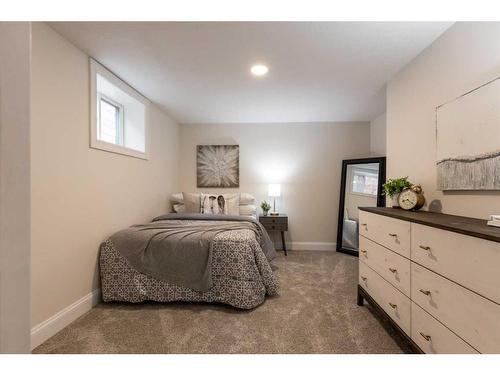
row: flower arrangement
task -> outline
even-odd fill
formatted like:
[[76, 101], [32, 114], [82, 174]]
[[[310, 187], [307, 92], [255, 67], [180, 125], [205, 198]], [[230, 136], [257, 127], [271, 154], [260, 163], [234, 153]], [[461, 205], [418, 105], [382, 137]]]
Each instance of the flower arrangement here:
[[264, 201], [263, 201], [260, 206], [263, 211], [264, 216], [267, 216], [270, 209], [271, 209], [271, 205], [268, 202]]
[[399, 207], [398, 197], [402, 190], [412, 187], [414, 185], [408, 180], [408, 176], [399, 178], [392, 179], [388, 179], [386, 183], [383, 186], [383, 194], [384, 194], [392, 199], [392, 207]]
[[407, 177], [403, 177], [394, 179], [388, 179], [386, 183], [383, 185], [384, 193], [385, 195], [389, 197], [393, 197], [398, 194], [403, 190], [412, 186], [414, 185], [408, 180], [408, 175]]

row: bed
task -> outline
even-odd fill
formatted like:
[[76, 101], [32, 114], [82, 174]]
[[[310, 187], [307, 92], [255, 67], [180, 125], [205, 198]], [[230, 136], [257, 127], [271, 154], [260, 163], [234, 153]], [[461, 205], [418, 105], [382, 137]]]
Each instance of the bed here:
[[[131, 227], [115, 234], [102, 243], [100, 253], [100, 268], [102, 297], [105, 302], [120, 301], [136, 303], [146, 301], [169, 302], [179, 301], [194, 302], [219, 302], [243, 309], [252, 309], [262, 304], [267, 296], [277, 295], [279, 291], [278, 280], [271, 267], [270, 263], [276, 253], [267, 233], [260, 223], [250, 216], [218, 215], [175, 213], [156, 217], [151, 223]], [[205, 242], [205, 249], [201, 244]]]

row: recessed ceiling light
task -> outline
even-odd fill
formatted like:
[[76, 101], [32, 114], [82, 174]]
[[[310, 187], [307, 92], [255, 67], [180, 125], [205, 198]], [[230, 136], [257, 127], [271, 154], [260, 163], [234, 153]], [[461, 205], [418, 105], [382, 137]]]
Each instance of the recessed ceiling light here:
[[267, 74], [269, 70], [267, 66], [260, 64], [256, 64], [251, 67], [251, 73], [256, 76], [263, 76]]

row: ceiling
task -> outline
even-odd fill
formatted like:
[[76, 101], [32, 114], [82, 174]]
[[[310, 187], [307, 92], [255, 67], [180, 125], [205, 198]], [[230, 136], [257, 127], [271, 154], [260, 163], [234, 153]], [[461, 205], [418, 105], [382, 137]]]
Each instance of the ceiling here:
[[[414, 22], [205, 22], [184, 23], [164, 22], [141, 23], [119, 22], [49, 23], [58, 32], [165, 110], [179, 123], [284, 122], [356, 121], [369, 121], [385, 111], [385, 84], [404, 66], [415, 57], [449, 27], [452, 23]], [[249, 70], [253, 63], [264, 63], [270, 67], [266, 77], [255, 78]]]

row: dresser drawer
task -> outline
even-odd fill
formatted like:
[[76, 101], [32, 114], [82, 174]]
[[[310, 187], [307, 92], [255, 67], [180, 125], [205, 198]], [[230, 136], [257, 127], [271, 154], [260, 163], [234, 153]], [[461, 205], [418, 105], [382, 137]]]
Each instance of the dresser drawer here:
[[370, 239], [410, 259], [410, 223], [402, 220], [395, 219], [380, 215], [369, 213], [365, 211], [360, 211], [359, 214], [360, 227], [359, 231], [360, 235]]
[[359, 263], [359, 283], [380, 306], [402, 329], [409, 337], [410, 334], [410, 300], [403, 294], [385, 280], [361, 260]]
[[500, 243], [481, 239], [413, 223], [411, 223], [411, 259], [416, 262], [500, 304], [500, 274], [499, 270], [500, 262]]
[[367, 264], [381, 276], [407, 296], [410, 296], [410, 260], [360, 235], [359, 247], [360, 251], [359, 256], [360, 260]]
[[446, 354], [475, 354], [479, 353], [459, 337], [426, 312], [414, 303], [412, 303], [411, 312], [411, 335], [412, 339], [425, 353]]
[[435, 318], [455, 333], [481, 353], [500, 353], [500, 305], [493, 302], [447, 279], [412, 262], [411, 267], [411, 299]]

